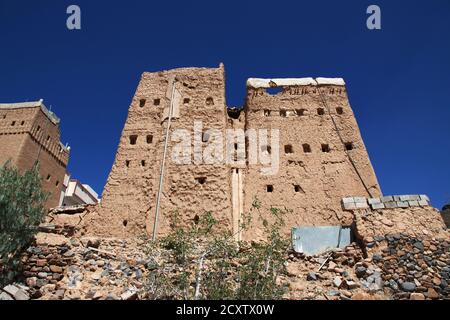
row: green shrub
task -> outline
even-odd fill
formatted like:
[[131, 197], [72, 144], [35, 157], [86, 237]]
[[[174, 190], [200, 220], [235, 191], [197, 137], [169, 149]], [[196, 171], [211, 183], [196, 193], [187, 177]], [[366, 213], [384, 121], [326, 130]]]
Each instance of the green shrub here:
[[42, 221], [45, 214], [44, 204], [48, 196], [41, 188], [41, 179], [38, 171], [38, 167], [36, 166], [22, 174], [8, 162], [0, 168], [0, 285], [10, 282], [14, 277], [20, 265], [20, 254], [32, 240], [37, 230], [38, 226]]

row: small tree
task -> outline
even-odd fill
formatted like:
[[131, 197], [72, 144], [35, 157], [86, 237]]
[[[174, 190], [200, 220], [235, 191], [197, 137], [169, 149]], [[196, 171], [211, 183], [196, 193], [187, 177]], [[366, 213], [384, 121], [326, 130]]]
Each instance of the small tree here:
[[48, 194], [42, 191], [41, 180], [37, 164], [31, 169], [22, 174], [8, 162], [0, 168], [0, 286], [12, 281], [18, 270], [20, 262], [20, 254], [32, 240], [37, 230], [38, 226], [43, 220], [45, 213], [44, 204], [48, 197]]

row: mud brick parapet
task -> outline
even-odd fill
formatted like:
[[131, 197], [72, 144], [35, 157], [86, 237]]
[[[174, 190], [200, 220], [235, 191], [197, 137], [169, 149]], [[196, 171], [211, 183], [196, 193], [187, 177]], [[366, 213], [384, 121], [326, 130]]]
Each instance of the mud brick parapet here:
[[346, 210], [367, 209], [370, 208], [374, 210], [396, 208], [421, 207], [430, 206], [430, 198], [426, 195], [395, 195], [391, 196], [385, 196], [376, 198], [354, 197], [347, 197], [342, 199], [342, 205], [345, 211]]

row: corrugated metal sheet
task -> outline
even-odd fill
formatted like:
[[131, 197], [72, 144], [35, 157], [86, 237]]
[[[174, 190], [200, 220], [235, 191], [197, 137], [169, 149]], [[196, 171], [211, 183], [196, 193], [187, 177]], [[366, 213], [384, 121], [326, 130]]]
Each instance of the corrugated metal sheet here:
[[294, 251], [310, 255], [314, 255], [322, 253], [330, 249], [337, 248], [344, 248], [352, 242], [351, 227], [335, 226], [300, 226], [292, 229], [292, 243]]

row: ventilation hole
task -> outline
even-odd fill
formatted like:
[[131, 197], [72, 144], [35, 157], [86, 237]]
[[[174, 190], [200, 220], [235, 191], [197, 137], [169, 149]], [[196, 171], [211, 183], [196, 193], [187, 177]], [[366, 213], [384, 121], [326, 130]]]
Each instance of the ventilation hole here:
[[141, 161], [141, 166], [144, 167], [146, 166], [146, 161], [144, 160]]
[[280, 110], [280, 116], [282, 117], [286, 117], [287, 115], [287, 114], [286, 110]]
[[200, 222], [200, 217], [197, 215], [196, 214], [193, 220], [196, 225]]
[[197, 177], [199, 178], [195, 178], [196, 182], [200, 184], [200, 185], [204, 185], [206, 182], [207, 178], [205, 177]]
[[12, 121], [11, 126], [15, 126], [16, 122], [17, 121]]
[[293, 149], [292, 145], [285, 145], [284, 150], [285, 148], [285, 153], [287, 154], [291, 154], [293, 153]]
[[125, 163], [126, 167], [128, 167], [129, 169], [130, 164], [130, 160], [126, 160]]
[[128, 138], [130, 138], [130, 144], [132, 145], [136, 145], [138, 137], [137, 135], [132, 135]]
[[296, 193], [303, 192], [302, 187], [301, 189], [300, 185], [294, 185], [294, 190]]
[[271, 115], [271, 111], [269, 110], [264, 110], [264, 115], [265, 117], [269, 117]]
[[48, 181], [50, 181], [51, 177], [51, 176], [49, 173], [46, 179]]
[[302, 147], [303, 147], [303, 151], [306, 153], [311, 153], [311, 148], [309, 144], [303, 144]]
[[123, 220], [123, 226], [126, 227], [127, 227], [128, 221], [127, 220]]
[[146, 99], [140, 99], [139, 104], [139, 105], [141, 108], [145, 106], [146, 102]]
[[153, 135], [147, 135], [146, 139], [147, 143], [147, 144], [151, 144], [153, 141]]
[[6, 119], [6, 115], [3, 115], [3, 119]]
[[25, 123], [25, 121], [22, 121], [21, 123], [22, 127]]
[[324, 115], [325, 114], [325, 110], [322, 108], [318, 108], [317, 110], [317, 114], [320, 115]]
[[266, 92], [271, 95], [276, 95], [282, 92], [283, 91], [283, 87], [270, 87], [272, 88], [268, 88], [267, 87]]
[[208, 105], [214, 105], [214, 101], [212, 97], [208, 97], [206, 100], [206, 105], [210, 106]]
[[238, 143], [235, 143], [234, 145], [234, 149], [237, 150], [238, 150]]
[[337, 114], [342, 115], [343, 113], [343, 108], [341, 107], [337, 107], [336, 110]]
[[330, 149], [328, 144], [322, 144], [321, 146], [322, 152], [328, 153], [329, 151], [330, 153]]
[[306, 112], [306, 109], [297, 109], [296, 112], [297, 116], [304, 116]]
[[160, 104], [160, 99], [154, 99], [154, 104], [155, 106], [159, 106]]
[[56, 181], [56, 184], [55, 184], [57, 188], [59, 185], [59, 181]]
[[348, 151], [353, 150], [354, 147], [353, 144], [354, 143], [348, 142], [346, 143], [345, 144], [345, 149]]
[[184, 98], [183, 103], [185, 104], [189, 104], [190, 103], [190, 99], [188, 98]]
[[273, 189], [273, 185], [268, 185], [266, 186], [266, 190], [268, 193], [272, 193], [274, 188]]

